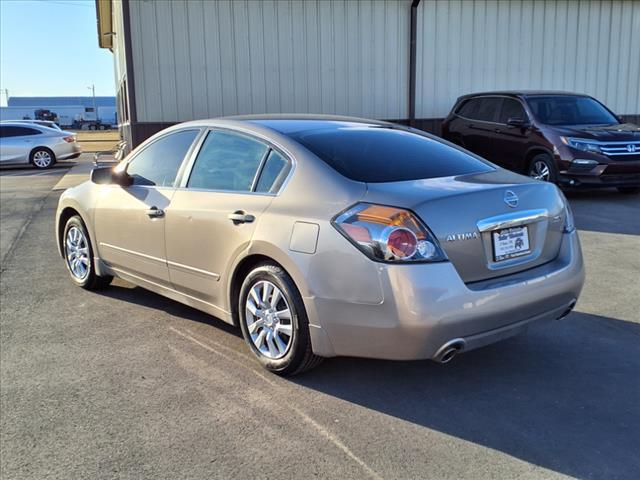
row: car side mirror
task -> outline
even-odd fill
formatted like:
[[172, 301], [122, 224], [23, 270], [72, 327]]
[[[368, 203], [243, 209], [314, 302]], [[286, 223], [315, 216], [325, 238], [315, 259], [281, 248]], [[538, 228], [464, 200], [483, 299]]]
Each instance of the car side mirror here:
[[119, 185], [123, 187], [131, 186], [132, 182], [132, 178], [124, 171], [115, 172], [113, 167], [100, 167], [98, 168], [94, 168], [91, 172], [90, 179], [93, 183], [102, 185], [111, 184]]
[[523, 118], [519, 117], [510, 117], [507, 121], [507, 125], [508, 127], [517, 128], [524, 128], [528, 126], [528, 124]]

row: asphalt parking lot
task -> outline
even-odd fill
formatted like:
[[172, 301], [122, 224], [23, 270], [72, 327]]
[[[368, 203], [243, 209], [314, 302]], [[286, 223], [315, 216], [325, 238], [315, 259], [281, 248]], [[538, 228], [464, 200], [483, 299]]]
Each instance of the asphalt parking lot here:
[[47, 172], [14, 169], [0, 171], [1, 212], [0, 347], [0, 472], [5, 479], [38, 478], [481, 478], [640, 478], [640, 198], [609, 191], [568, 193], [580, 232], [587, 268], [587, 283], [575, 311], [567, 318], [496, 345], [462, 355], [447, 366], [426, 361], [401, 363], [347, 358], [330, 359], [306, 375], [286, 380], [264, 372], [250, 356], [238, 331], [209, 316], [118, 280], [106, 292], [90, 293], [73, 286], [57, 253], [53, 236], [54, 213], [60, 190], [53, 189], [69, 170], [64, 165]]

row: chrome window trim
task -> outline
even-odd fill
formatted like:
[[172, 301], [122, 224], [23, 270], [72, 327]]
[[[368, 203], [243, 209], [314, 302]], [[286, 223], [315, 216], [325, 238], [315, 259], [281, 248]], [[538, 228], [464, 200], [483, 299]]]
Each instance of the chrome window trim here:
[[[294, 157], [286, 148], [281, 145], [277, 144], [265, 136], [253, 132], [249, 132], [239, 129], [222, 126], [205, 126], [199, 140], [194, 143], [195, 147], [191, 153], [189, 158], [184, 161], [186, 163], [180, 183], [174, 190], [220, 193], [225, 193], [255, 195], [276, 197], [280, 195], [291, 179], [297, 164]], [[198, 155], [208, 135], [213, 131], [222, 131], [244, 136], [254, 141], [260, 142], [266, 146], [267, 150], [264, 155], [254, 177], [250, 191], [240, 190], [209, 189], [188, 187], [187, 185]], [[276, 151], [286, 159], [290, 164], [290, 171], [277, 192], [273, 193], [265, 192], [254, 192], [255, 188], [265, 162], [269, 154], [272, 150]]]

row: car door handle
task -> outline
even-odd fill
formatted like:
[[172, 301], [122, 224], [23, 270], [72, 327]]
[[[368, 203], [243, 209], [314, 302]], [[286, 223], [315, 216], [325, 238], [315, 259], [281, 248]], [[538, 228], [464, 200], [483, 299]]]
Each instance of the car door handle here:
[[228, 218], [236, 225], [243, 223], [250, 223], [255, 220], [255, 216], [248, 214], [241, 210], [239, 210], [228, 215]]
[[155, 206], [153, 206], [146, 212], [150, 219], [151, 218], [159, 218], [164, 217], [165, 212], [161, 209], [160, 209]]

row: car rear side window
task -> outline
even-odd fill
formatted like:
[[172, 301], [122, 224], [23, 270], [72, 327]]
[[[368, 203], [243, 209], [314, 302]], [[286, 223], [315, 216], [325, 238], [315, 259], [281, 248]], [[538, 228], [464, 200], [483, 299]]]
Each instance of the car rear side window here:
[[353, 180], [372, 183], [404, 181], [471, 174], [491, 171], [492, 167], [473, 156], [432, 138], [408, 131], [382, 127], [362, 126], [298, 132], [289, 135], [341, 174]]
[[10, 126], [4, 126], [0, 128], [0, 137], [2, 138], [24, 136], [29, 136], [41, 134], [42, 132], [36, 129], [26, 127]]
[[527, 116], [525, 111], [522, 105], [518, 100], [507, 98], [506, 97], [503, 101], [499, 118], [498, 122], [503, 124], [507, 124], [507, 121], [511, 118], [518, 118], [523, 120], [527, 120]]
[[290, 164], [287, 159], [277, 152], [272, 150], [267, 158], [257, 183], [255, 191], [265, 193], [275, 193], [280, 189], [290, 170]]
[[127, 172], [132, 178], [134, 185], [143, 185], [169, 187], [173, 186], [180, 166], [198, 133], [198, 130], [184, 130], [168, 134], [156, 140], [135, 156], [127, 168]]
[[198, 154], [189, 179], [187, 187], [203, 189], [243, 192], [250, 192], [252, 188], [254, 179], [260, 165], [268, 150], [265, 144], [242, 135], [224, 131], [210, 131]]

